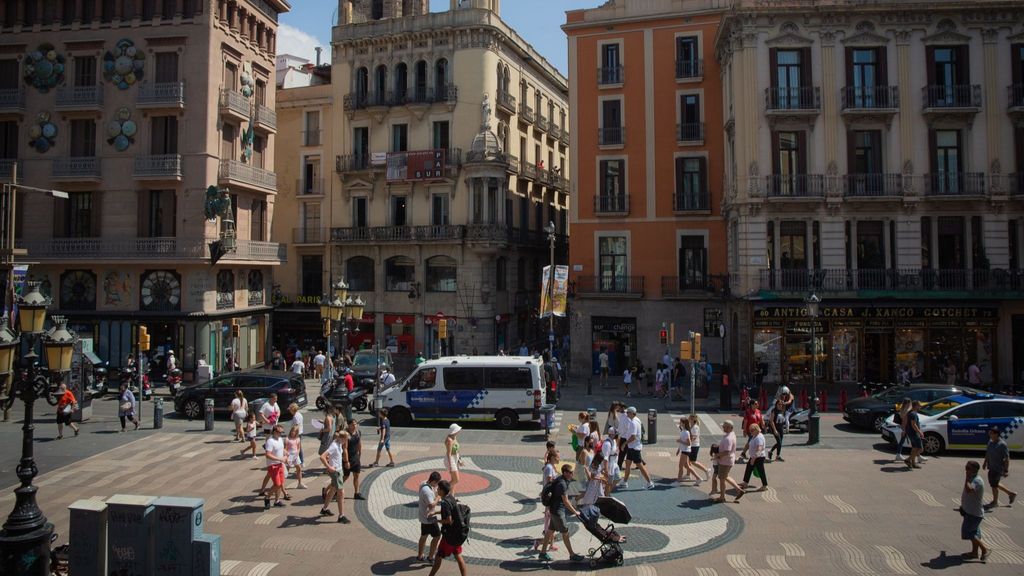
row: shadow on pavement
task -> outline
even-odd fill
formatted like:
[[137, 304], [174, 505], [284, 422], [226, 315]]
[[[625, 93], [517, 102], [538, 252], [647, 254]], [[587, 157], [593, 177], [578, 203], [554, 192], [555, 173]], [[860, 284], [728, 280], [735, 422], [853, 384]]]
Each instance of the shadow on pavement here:
[[716, 502], [712, 501], [709, 497], [704, 497], [704, 498], [685, 501], [677, 505], [677, 507], [692, 510], [700, 510], [715, 506]]
[[941, 551], [939, 556], [921, 564], [922, 567], [937, 570], [960, 566], [966, 563], [965, 559], [958, 554], [951, 556], [947, 555], [946, 551]]
[[551, 562], [542, 562], [534, 558], [527, 560], [512, 560], [499, 563], [498, 567], [503, 570], [508, 572], [521, 573], [543, 571], [559, 571], [576, 572], [590, 565], [584, 562], [573, 562], [567, 559], [556, 559]]
[[[280, 528], [284, 528], [315, 525], [319, 523], [319, 516], [310, 517], [300, 516], [288, 515], [284, 521], [279, 526]], [[334, 516], [329, 519], [334, 523]]]
[[[393, 575], [398, 573], [424, 570], [430, 566], [427, 562], [415, 560], [415, 557], [409, 557], [404, 559], [378, 562], [371, 566], [371, 573], [377, 575]], [[454, 563], [453, 559], [449, 558], [447, 563]]]

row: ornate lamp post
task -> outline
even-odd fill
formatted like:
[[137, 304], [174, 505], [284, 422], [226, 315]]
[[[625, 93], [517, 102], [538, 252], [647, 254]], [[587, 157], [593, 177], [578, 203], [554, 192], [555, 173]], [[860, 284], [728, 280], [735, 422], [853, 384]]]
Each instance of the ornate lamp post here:
[[553, 349], [554, 345], [554, 294], [555, 272], [554, 251], [555, 253], [556, 227], [552, 220], [544, 229], [547, 234], [547, 239], [549, 242], [549, 261], [550, 265], [548, 283], [548, 302], [550, 307], [548, 341], [549, 345], [548, 350], [548, 358], [552, 363], [554, 359]]
[[819, 442], [820, 422], [820, 416], [818, 413], [818, 397], [816, 385], [817, 367], [817, 362], [816, 321], [820, 311], [820, 299], [816, 294], [812, 293], [810, 297], [805, 300], [807, 315], [810, 320], [811, 349], [812, 363], [811, 371], [812, 389], [812, 400], [809, 417], [808, 428], [808, 444], [815, 444]]
[[[47, 308], [52, 300], [39, 292], [39, 283], [29, 283], [29, 293], [18, 299], [20, 332], [31, 337], [29, 352], [22, 359], [22, 367], [11, 387], [11, 399], [19, 396], [25, 405], [22, 444], [22, 457], [15, 471], [22, 484], [15, 491], [16, 503], [0, 534], [0, 565], [15, 575], [48, 576], [50, 543], [53, 528], [37, 505], [36, 498], [37, 489], [31, 482], [38, 473], [33, 454], [34, 428], [34, 402], [41, 397], [52, 402], [52, 384], [47, 376], [37, 373], [36, 364], [38, 357], [35, 350], [38, 342], [42, 339], [49, 371], [54, 375], [54, 382], [59, 383], [63, 374], [71, 369], [73, 349], [78, 336], [66, 328], [66, 320], [62, 317], [53, 317], [57, 327], [45, 334], [43, 329]], [[10, 373], [15, 349], [20, 343], [20, 338], [9, 329], [5, 317], [0, 326], [0, 372]]]

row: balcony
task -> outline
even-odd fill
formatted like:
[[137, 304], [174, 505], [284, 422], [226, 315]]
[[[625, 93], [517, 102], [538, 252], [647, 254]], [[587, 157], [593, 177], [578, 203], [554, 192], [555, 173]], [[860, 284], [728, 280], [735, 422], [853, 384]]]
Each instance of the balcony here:
[[520, 170], [520, 161], [518, 157], [511, 155], [506, 156], [507, 162], [507, 171], [512, 174], [518, 174]]
[[685, 60], [675, 60], [675, 76], [677, 80], [686, 79], [698, 79], [703, 77], [704, 71], [704, 66], [703, 59], [689, 59]]
[[[176, 260], [180, 261], [195, 260], [208, 260], [210, 256], [208, 244], [217, 239], [211, 238], [172, 238], [58, 238], [46, 240], [18, 240], [18, 247], [27, 249], [33, 260], [79, 261], [84, 260], [122, 261], [127, 260], [154, 261]], [[237, 240], [236, 250], [223, 257], [222, 261], [252, 261], [276, 264], [286, 262], [287, 247], [283, 244], [245, 240]]]
[[9, 181], [12, 178], [14, 166], [18, 164], [18, 160], [13, 158], [9, 159], [4, 158], [0, 158], [0, 179]]
[[445, 103], [454, 104], [458, 97], [458, 89], [456, 85], [448, 84], [438, 88], [414, 87], [410, 90], [388, 91], [384, 92], [374, 91], [364, 93], [358, 92], [347, 94], [343, 97], [343, 106], [346, 111], [354, 111], [377, 107], [387, 107], [411, 105], [428, 105], [436, 103]]
[[601, 277], [579, 276], [576, 280], [576, 294], [581, 297], [603, 297], [643, 298], [644, 293], [644, 276], [620, 276], [606, 275]]
[[536, 129], [540, 132], [544, 133], [548, 130], [549, 124], [548, 118], [543, 115], [538, 114], [534, 125]]
[[276, 193], [277, 185], [276, 173], [234, 160], [224, 159], [220, 161], [219, 172], [219, 181], [226, 185], [240, 185], [251, 188], [255, 188], [270, 192]]
[[84, 156], [82, 157], [64, 157], [53, 160], [52, 165], [52, 175], [53, 179], [84, 181], [100, 181], [102, 176], [101, 171], [101, 162], [100, 158], [93, 156]]
[[133, 174], [136, 179], [149, 180], [171, 180], [180, 181], [182, 178], [181, 155], [177, 154], [163, 154], [159, 155], [135, 156]]
[[697, 297], [702, 298], [709, 296], [725, 297], [730, 295], [729, 275], [710, 275], [702, 273], [696, 273], [685, 276], [662, 276], [661, 281], [661, 294], [663, 298]]
[[360, 172], [371, 171], [385, 171], [386, 165], [382, 157], [380, 163], [375, 163], [372, 155], [368, 153], [358, 154], [342, 155], [336, 157], [336, 173], [343, 175]]
[[677, 143], [681, 144], [698, 145], [703, 143], [704, 139], [704, 122], [698, 122], [696, 123], [682, 123], [676, 124]]
[[568, 146], [570, 143], [570, 132], [562, 127], [559, 134], [559, 141], [564, 145]]
[[846, 198], [893, 198], [902, 196], [903, 186], [903, 178], [901, 174], [848, 174], [843, 177], [843, 193]]
[[293, 228], [293, 244], [323, 244], [327, 242], [329, 237], [329, 230], [325, 228]]
[[261, 105], [257, 105], [255, 117], [255, 124], [257, 129], [261, 129], [268, 132], [276, 133], [277, 129], [277, 116], [276, 111], [268, 107]]
[[960, 114], [973, 115], [980, 111], [982, 90], [979, 84], [971, 85], [930, 85], [922, 88], [923, 114]]
[[524, 179], [533, 181], [537, 179], [538, 175], [537, 165], [529, 162], [523, 161], [520, 165], [519, 177]]
[[956, 295], [967, 297], [1008, 296], [1024, 297], [1024, 270], [984, 269], [926, 269], [908, 268], [886, 269], [839, 269], [761, 269], [760, 274], [760, 291], [771, 293], [789, 293], [802, 296], [811, 291], [820, 294], [844, 294], [866, 297], [876, 297], [894, 295], [912, 295], [917, 298], [946, 298]]
[[302, 145], [304, 146], [311, 147], [320, 146], [321, 142], [322, 130], [316, 129], [318, 130], [306, 130], [302, 132]]
[[251, 107], [250, 100], [237, 91], [229, 89], [221, 89], [219, 100], [219, 113], [226, 116], [232, 117], [240, 121], [245, 121], [249, 119]]
[[11, 89], [0, 89], [0, 113], [23, 113], [25, 109], [25, 97], [23, 89], [19, 87]]
[[323, 178], [311, 178], [307, 179], [303, 178], [299, 178], [296, 182], [296, 189], [299, 196], [310, 196], [323, 195], [325, 191]]
[[496, 99], [497, 109], [505, 112], [511, 115], [515, 114], [517, 110], [517, 101], [515, 96], [504, 90], [498, 89]]
[[1024, 84], [1014, 84], [1007, 87], [1007, 101], [1008, 103], [1007, 112], [1015, 121], [1019, 122], [1024, 121]]
[[550, 139], [554, 140], [558, 140], [561, 132], [561, 130], [554, 120], [555, 119], [551, 119], [548, 124], [547, 131], [547, 135]]
[[92, 86], [84, 86], [66, 87], [58, 88], [56, 98], [56, 109], [66, 111], [102, 111], [103, 105], [103, 89], [102, 85], [94, 85]]
[[532, 124], [535, 120], [534, 112], [533, 108], [525, 104], [519, 104], [519, 119], [520, 121], [528, 124]]
[[770, 120], [774, 121], [785, 120], [812, 121], [820, 112], [821, 106], [820, 87], [803, 86], [801, 87], [774, 87], [765, 89], [765, 99], [766, 113]]
[[140, 86], [136, 106], [141, 109], [184, 109], [185, 104], [184, 99], [184, 82], [169, 82], [167, 83], [145, 83]]
[[630, 199], [628, 194], [614, 194], [610, 195], [598, 195], [594, 197], [594, 212], [598, 215], [625, 215], [629, 214], [630, 208]]
[[673, 194], [673, 211], [677, 213], [692, 212], [701, 212], [710, 210], [710, 204], [707, 191], [701, 191], [697, 193], [679, 193]]
[[615, 126], [613, 127], [598, 128], [598, 144], [601, 146], [623, 146], [625, 133], [623, 126]]
[[459, 241], [465, 237], [465, 226], [457, 225], [430, 225], [426, 226], [387, 226], [365, 227], [335, 227], [330, 230], [330, 241], [336, 243], [366, 243], [370, 244], [383, 243], [437, 242], [441, 243]]
[[601, 67], [597, 68], [598, 84], [600, 86], [606, 86], [608, 87], [622, 85], [624, 81], [624, 67], [620, 65], [619, 66]]
[[888, 120], [899, 110], [899, 91], [897, 86], [847, 86], [841, 90], [841, 114], [850, 119], [868, 117], [874, 117], [879, 115]]
[[935, 197], [972, 197], [985, 196], [987, 192], [986, 174], [980, 172], [970, 173], [941, 172], [937, 173], [927, 174], [923, 177], [925, 195]]
[[766, 189], [768, 198], [824, 198], [824, 176], [819, 174], [808, 174], [780, 175], [774, 174], [766, 176]]

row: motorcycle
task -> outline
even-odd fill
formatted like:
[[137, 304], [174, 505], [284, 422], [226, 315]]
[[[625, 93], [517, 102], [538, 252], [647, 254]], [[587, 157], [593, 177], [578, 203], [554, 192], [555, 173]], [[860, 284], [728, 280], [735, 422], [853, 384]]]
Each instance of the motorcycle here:
[[337, 404], [342, 399], [351, 399], [351, 406], [354, 411], [361, 411], [365, 410], [369, 404], [368, 399], [372, 385], [372, 380], [364, 381], [361, 386], [356, 386], [350, 396], [344, 383], [344, 374], [339, 373], [333, 378], [327, 380], [321, 387], [320, 395], [316, 400], [315, 404], [318, 409], [324, 410], [328, 404]]
[[141, 393], [138, 386], [138, 376], [137, 367], [133, 366], [122, 368], [120, 375], [121, 384], [126, 384], [127, 388], [142, 399], [150, 399], [152, 395], [152, 389], [148, 375], [143, 375], [142, 388]]
[[174, 396], [178, 392], [182, 385], [183, 378], [182, 377], [182, 371], [176, 368], [172, 370], [164, 377], [171, 395]]
[[89, 387], [89, 389], [93, 397], [101, 397], [109, 393], [108, 378], [109, 374], [106, 361], [102, 364], [96, 365], [92, 371], [92, 381]]

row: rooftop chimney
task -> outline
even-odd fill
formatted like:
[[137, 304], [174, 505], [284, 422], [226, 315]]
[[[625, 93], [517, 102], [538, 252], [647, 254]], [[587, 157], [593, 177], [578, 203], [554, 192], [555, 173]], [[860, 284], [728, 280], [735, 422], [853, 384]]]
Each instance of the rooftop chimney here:
[[322, 47], [317, 47], [315, 48], [316, 54], [316, 65], [318, 68], [321, 64], [321, 57]]

